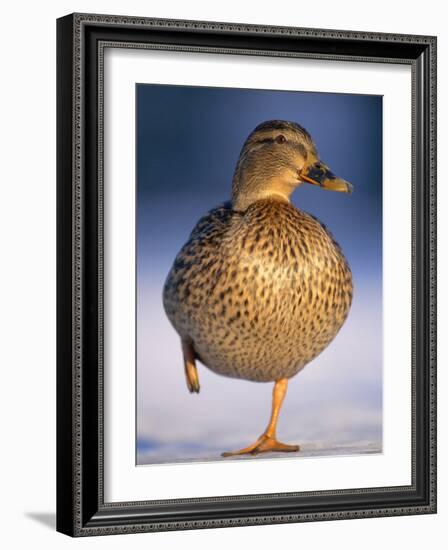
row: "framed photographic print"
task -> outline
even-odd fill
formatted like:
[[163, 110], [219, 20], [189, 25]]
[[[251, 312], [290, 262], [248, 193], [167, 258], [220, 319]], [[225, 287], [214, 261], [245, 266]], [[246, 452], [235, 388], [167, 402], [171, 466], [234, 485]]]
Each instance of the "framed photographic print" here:
[[58, 446], [57, 530], [72, 536], [80, 536], [430, 513], [436, 512], [436, 257], [436, 38], [430, 37], [83, 14], [58, 19]]

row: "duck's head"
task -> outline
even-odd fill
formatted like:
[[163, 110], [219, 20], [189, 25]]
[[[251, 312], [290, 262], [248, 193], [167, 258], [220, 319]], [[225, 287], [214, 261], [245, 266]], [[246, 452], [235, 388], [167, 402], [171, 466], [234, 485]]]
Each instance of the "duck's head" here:
[[320, 159], [313, 141], [309, 133], [301, 126], [292, 122], [277, 120], [271, 120], [258, 125], [253, 132], [249, 135], [242, 148], [233, 179], [232, 192], [233, 207], [237, 210], [245, 210], [251, 203], [264, 198], [273, 197], [288, 201], [291, 193], [296, 187], [305, 183], [314, 185], [328, 190], [351, 193], [353, 188], [350, 183], [335, 176], [330, 170]]

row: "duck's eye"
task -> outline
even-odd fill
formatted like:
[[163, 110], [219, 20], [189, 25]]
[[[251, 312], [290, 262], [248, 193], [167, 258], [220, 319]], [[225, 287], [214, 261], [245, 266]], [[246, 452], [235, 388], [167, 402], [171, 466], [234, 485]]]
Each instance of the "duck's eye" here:
[[286, 142], [287, 141], [285, 136], [281, 134], [277, 136], [276, 135], [275, 141], [278, 143], [282, 144]]

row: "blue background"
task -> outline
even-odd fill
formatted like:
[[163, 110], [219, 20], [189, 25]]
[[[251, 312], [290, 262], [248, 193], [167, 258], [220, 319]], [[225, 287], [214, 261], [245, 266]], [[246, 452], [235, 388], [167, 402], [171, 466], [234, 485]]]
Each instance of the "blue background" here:
[[[369, 424], [350, 431], [350, 426], [344, 426], [345, 442], [355, 446], [361, 441], [370, 443], [378, 450], [381, 438], [381, 368], [382, 178], [382, 98], [378, 96], [260, 90], [208, 88], [139, 84], [137, 88], [137, 322], [138, 326], [137, 361], [137, 415], [138, 463], [145, 463], [184, 458], [214, 458], [226, 434], [215, 435], [205, 443], [203, 435], [209, 429], [202, 421], [203, 429], [179, 431], [173, 424], [188, 411], [200, 418], [206, 412], [210, 417], [214, 401], [201, 411], [194, 396], [189, 396], [184, 386], [182, 361], [176, 335], [164, 316], [161, 301], [163, 282], [177, 253], [197, 220], [209, 209], [230, 197], [231, 182], [235, 165], [244, 140], [259, 123], [273, 118], [298, 122], [312, 134], [321, 158], [335, 174], [354, 184], [353, 195], [325, 191], [303, 184], [292, 196], [292, 202], [298, 207], [313, 214], [326, 224], [342, 247], [352, 269], [355, 286], [355, 297], [349, 320], [340, 334], [349, 331], [343, 351], [333, 350], [333, 360], [352, 347], [346, 358], [338, 379], [341, 386], [340, 404], [369, 408]], [[259, 397], [254, 384], [231, 380], [254, 394], [254, 404], [268, 415], [270, 406], [269, 397]], [[211, 377], [208, 391], [222, 393], [230, 382], [201, 368], [200, 376]], [[356, 356], [353, 338], [364, 341], [366, 357]], [[332, 438], [323, 430], [321, 437], [322, 449]], [[334, 343], [319, 357], [326, 357], [342, 336], [338, 336]], [[229, 398], [236, 397], [239, 390], [229, 386]], [[329, 448], [337, 448], [340, 442], [336, 435]], [[229, 437], [229, 444], [238, 444], [240, 437]], [[264, 429], [264, 420], [258, 420], [258, 434]], [[365, 364], [365, 371], [360, 370], [362, 364], [354, 365], [355, 359]], [[227, 419], [229, 433], [236, 427]], [[319, 388], [315, 404], [323, 397]], [[218, 419], [212, 424], [215, 432]], [[351, 370], [346, 360], [353, 362]], [[227, 420], [222, 419], [224, 431]], [[293, 416], [291, 426], [297, 424]]]

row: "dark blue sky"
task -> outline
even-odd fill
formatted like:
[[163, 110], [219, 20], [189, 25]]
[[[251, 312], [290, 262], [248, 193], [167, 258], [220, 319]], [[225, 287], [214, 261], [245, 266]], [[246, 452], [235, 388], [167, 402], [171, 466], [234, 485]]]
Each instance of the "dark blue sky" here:
[[159, 257], [157, 268], [169, 269], [170, 263], [200, 216], [220, 202], [229, 198], [233, 172], [242, 144], [247, 136], [260, 122], [274, 118], [295, 121], [305, 127], [313, 137], [322, 160], [339, 176], [353, 183], [355, 190], [352, 196], [324, 191], [303, 184], [291, 197], [294, 204], [320, 218], [329, 228], [342, 246], [356, 276], [379, 278], [381, 271], [382, 179], [382, 98], [378, 96], [176, 86], [138, 84], [137, 89], [137, 183], [138, 265], [139, 271], [150, 263], [153, 270]]

